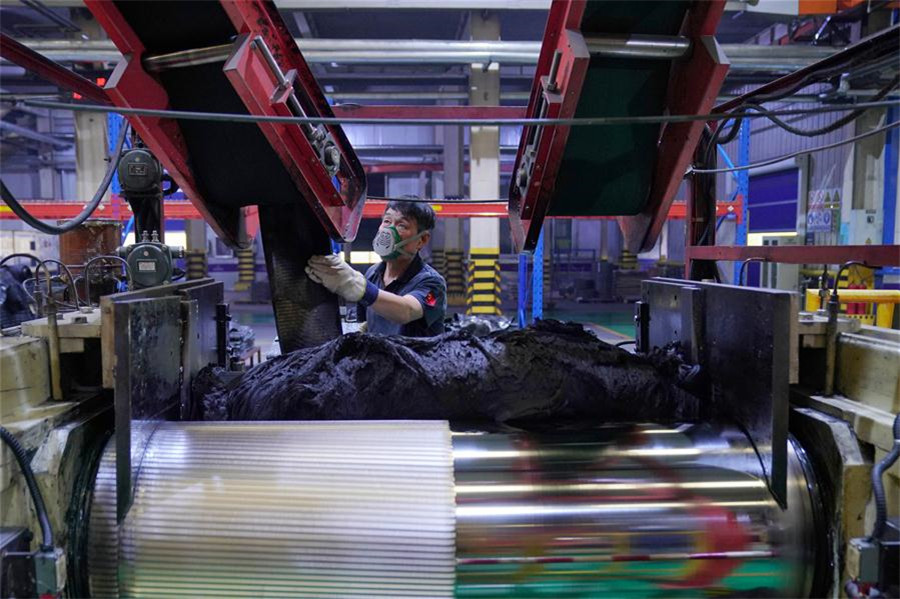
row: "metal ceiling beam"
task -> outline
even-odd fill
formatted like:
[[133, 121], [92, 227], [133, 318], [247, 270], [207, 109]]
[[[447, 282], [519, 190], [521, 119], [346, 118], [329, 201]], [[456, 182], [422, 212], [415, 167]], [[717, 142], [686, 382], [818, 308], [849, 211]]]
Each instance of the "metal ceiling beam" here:
[[42, 133], [27, 128], [16, 124], [5, 121], [0, 121], [0, 131], [11, 133], [37, 142], [47, 144], [59, 149], [64, 149], [72, 146], [73, 142], [61, 139]]
[[[368, 40], [346, 39], [301, 39], [295, 39], [307, 63], [368, 64], [464, 64], [496, 62], [511, 65], [515, 64], [536, 65], [541, 42], [450, 40]], [[751, 46], [739, 44], [723, 44], [722, 48], [730, 61], [732, 70], [750, 70], [797, 69], [832, 55], [842, 49], [816, 46]], [[110, 41], [49, 40], [26, 41], [25, 45], [53, 60], [67, 62], [116, 62], [122, 56]]]
[[110, 103], [104, 90], [91, 81], [58, 64], [41, 53], [4, 34], [0, 34], [0, 56], [7, 60], [25, 68], [46, 80], [78, 93], [92, 101], [105, 104]]

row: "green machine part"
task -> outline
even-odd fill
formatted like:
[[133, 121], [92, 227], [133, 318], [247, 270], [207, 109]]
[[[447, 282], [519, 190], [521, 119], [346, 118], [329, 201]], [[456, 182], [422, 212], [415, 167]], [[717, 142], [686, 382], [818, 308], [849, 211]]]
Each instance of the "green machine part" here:
[[[553, 216], [591, 216], [632, 215], [640, 213], [646, 204], [652, 182], [660, 130], [660, 124], [571, 127], [549, 212]], [[645, 116], [663, 114], [667, 103], [667, 89], [672, 61], [667, 59], [625, 59], [594, 56], [590, 61], [575, 114], [575, 118]], [[691, 4], [687, 0], [635, 1], [587, 2], [580, 32], [586, 38], [599, 34], [635, 34], [676, 36]]]

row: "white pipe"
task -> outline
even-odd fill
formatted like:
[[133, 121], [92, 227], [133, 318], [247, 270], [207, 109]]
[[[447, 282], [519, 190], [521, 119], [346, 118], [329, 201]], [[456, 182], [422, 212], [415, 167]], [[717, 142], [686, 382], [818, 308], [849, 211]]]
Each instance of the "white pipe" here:
[[[464, 64], [497, 62], [503, 64], [536, 64], [541, 46], [540, 42], [446, 40], [387, 40], [309, 39], [300, 38], [296, 41], [307, 62], [350, 64], [373, 63], [428, 64]], [[748, 67], [757, 68], [774, 64], [786, 68], [797, 68], [831, 55], [842, 48], [806, 46], [754, 46], [739, 44], [723, 44], [722, 48], [731, 62], [732, 70]], [[113, 62], [121, 59], [121, 55], [111, 41], [49, 40], [22, 40], [25, 45], [53, 60], [64, 62]]]

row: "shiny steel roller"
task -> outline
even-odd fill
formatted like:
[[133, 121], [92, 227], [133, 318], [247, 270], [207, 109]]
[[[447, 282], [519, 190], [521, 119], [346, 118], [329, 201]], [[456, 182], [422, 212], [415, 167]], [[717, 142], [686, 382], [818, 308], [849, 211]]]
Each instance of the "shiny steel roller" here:
[[[451, 439], [446, 422], [391, 423], [363, 422], [264, 423], [162, 423], [149, 439], [137, 466], [132, 507], [116, 536], [114, 443], [110, 443], [102, 460], [91, 513], [90, 583], [94, 596], [161, 597], [165, 596], [320, 597], [336, 596], [449, 597], [453, 592], [455, 557]], [[118, 554], [119, 584], [111, 559]]]
[[801, 596], [810, 594], [816, 546], [813, 497], [802, 449], [790, 447], [788, 509], [779, 508], [766, 487], [754, 449], [741, 432], [707, 426], [630, 425], [548, 433], [451, 432], [447, 422], [396, 421], [392, 422], [163, 423], [150, 437], [136, 467], [134, 502], [118, 536], [116, 532], [114, 444], [109, 445], [99, 469], [90, 519], [90, 580], [93, 596], [340, 596], [491, 597], [696, 596], [700, 589], [722, 595]]
[[742, 432], [705, 426], [682, 425], [674, 428], [645, 425], [537, 435], [463, 434], [454, 436], [457, 549], [457, 597], [574, 597], [695, 596], [712, 592], [724, 596], [809, 596], [815, 561], [814, 516], [808, 482], [801, 464], [802, 454], [790, 447], [788, 509], [783, 511], [771, 497], [753, 447]]

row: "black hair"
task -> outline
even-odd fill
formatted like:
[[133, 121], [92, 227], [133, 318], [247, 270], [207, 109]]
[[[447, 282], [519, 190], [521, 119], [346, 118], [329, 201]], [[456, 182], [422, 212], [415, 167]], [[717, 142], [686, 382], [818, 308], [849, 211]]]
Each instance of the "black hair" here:
[[[429, 231], [433, 230], [435, 226], [435, 213], [430, 204], [416, 201], [405, 201], [401, 199], [399, 200], [391, 200], [388, 204], [385, 210], [395, 210], [405, 217], [415, 220], [417, 224], [418, 232]], [[418, 199], [413, 197], [412, 199]]]

